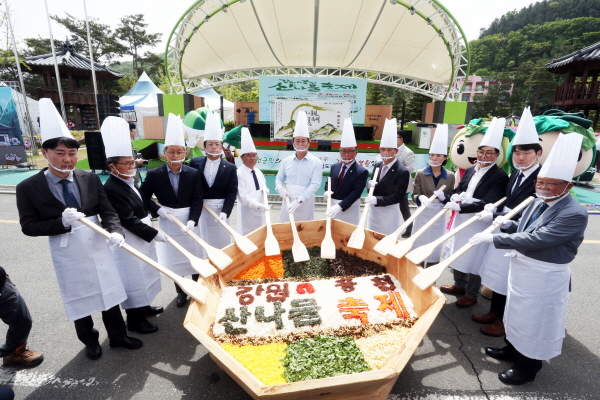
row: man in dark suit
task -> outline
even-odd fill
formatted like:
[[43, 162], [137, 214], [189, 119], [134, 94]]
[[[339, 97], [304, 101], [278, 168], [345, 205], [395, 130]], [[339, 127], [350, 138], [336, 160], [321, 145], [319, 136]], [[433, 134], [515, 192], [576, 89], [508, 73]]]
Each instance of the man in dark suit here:
[[42, 129], [42, 153], [50, 166], [17, 185], [17, 203], [22, 231], [29, 236], [49, 236], [52, 258], [68, 320], [74, 322], [79, 340], [86, 345], [86, 355], [93, 360], [101, 358], [102, 350], [98, 340], [99, 334], [94, 328], [91, 314], [102, 312], [102, 318], [107, 331], [111, 347], [125, 347], [129, 349], [139, 349], [143, 344], [141, 340], [127, 336], [125, 324], [118, 305], [126, 299], [126, 294], [111, 252], [104, 239], [77, 220], [85, 216], [95, 222], [99, 215], [104, 228], [111, 232], [109, 244], [118, 246], [123, 243], [122, 229], [117, 215], [107, 197], [99, 178], [90, 172], [74, 169], [77, 159], [78, 142], [70, 136], [55, 107], [49, 99], [41, 99], [40, 106]]
[[326, 211], [326, 215], [332, 218], [337, 218], [343, 221], [351, 224], [358, 225], [360, 217], [360, 198], [364, 189], [368, 177], [368, 173], [367, 169], [358, 164], [355, 160], [357, 153], [357, 146], [353, 129], [351, 119], [347, 118], [345, 122], [340, 145], [340, 154], [342, 161], [332, 165], [330, 170], [331, 184], [331, 191], [330, 193], [326, 183], [325, 191], [327, 196], [331, 195], [333, 206]]
[[[204, 145], [206, 156], [192, 158], [189, 165], [199, 171], [199, 177], [204, 193], [204, 205], [209, 208], [223, 221], [227, 223], [234, 206], [238, 190], [236, 166], [222, 159], [223, 147], [221, 126], [219, 117], [211, 111], [207, 116]], [[229, 232], [208, 212], [204, 212], [200, 218], [200, 235], [210, 245], [220, 249], [224, 248], [232, 242]]]
[[[143, 194], [148, 209], [153, 217], [159, 216], [159, 228], [195, 256], [201, 256], [202, 252], [197, 243], [187, 233], [183, 232], [170, 218], [170, 213], [191, 229], [199, 233], [197, 225], [202, 211], [203, 190], [198, 171], [183, 164], [186, 154], [183, 132], [179, 118], [170, 113], [165, 140], [164, 156], [168, 159], [166, 164], [148, 171], [140, 189]], [[192, 275], [193, 279], [197, 281], [199, 276], [187, 258], [168, 243], [157, 243], [156, 247], [159, 263], [181, 276]], [[175, 284], [177, 293], [176, 306], [183, 307], [187, 301], [187, 296], [179, 286]], [[151, 199], [154, 194], [160, 206]]]

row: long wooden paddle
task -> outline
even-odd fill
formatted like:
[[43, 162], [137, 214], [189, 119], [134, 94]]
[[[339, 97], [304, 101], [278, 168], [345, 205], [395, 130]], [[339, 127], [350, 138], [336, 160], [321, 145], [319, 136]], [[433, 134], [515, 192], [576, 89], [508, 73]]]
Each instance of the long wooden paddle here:
[[[457, 259], [470, 250], [474, 245], [470, 243], [466, 243], [462, 248], [455, 252], [449, 257], [441, 262], [423, 271], [413, 278], [413, 282], [420, 288], [424, 290], [434, 284], [440, 276], [446, 267], [452, 264]], [[506, 220], [517, 214], [534, 200], [533, 195], [525, 200], [505, 215]], [[500, 224], [494, 223], [483, 231], [485, 233], [492, 233], [502, 225]]]
[[186, 231], [186, 233], [193, 239], [206, 251], [207, 255], [211, 262], [221, 270], [222, 270], [232, 263], [232, 258], [230, 257], [221, 250], [214, 247], [210, 245], [203, 240], [196, 234], [190, 229], [186, 230], [187, 226], [184, 224], [176, 217], [173, 214], [169, 213], [169, 216], [173, 222]]
[[[360, 249], [363, 247], [366, 235], [365, 234], [365, 227], [366, 221], [368, 214], [370, 203], [366, 203], [363, 210], [359, 224], [350, 237], [347, 246], [351, 248]], [[373, 180], [376, 181], [379, 173], [379, 167], [374, 171]], [[375, 186], [372, 186], [369, 191], [368, 195], [372, 197], [374, 190]]]
[[[304, 245], [299, 237], [293, 214], [292, 212], [288, 212], [293, 236], [292, 256], [293, 255], [294, 262], [298, 262], [307, 261], [310, 259], [306, 246]], [[289, 196], [286, 195], [286, 203], [288, 206], [290, 205]]]
[[[265, 256], [272, 256], [280, 254], [281, 252], [279, 244], [273, 232], [272, 227], [270, 215], [270, 210], [265, 210], [266, 229], [265, 250]], [[263, 190], [264, 203], [268, 208], [268, 198], [267, 191]]]
[[[386, 255], [394, 248], [401, 233], [405, 231], [410, 225], [421, 213], [426, 207], [422, 206], [403, 223], [396, 231], [380, 240], [374, 247], [373, 249], [382, 255]], [[434, 195], [430, 196], [429, 200], [432, 201], [438, 196]], [[439, 190], [444, 190], [447, 185], [443, 185]]]
[[[185, 293], [197, 301], [203, 304], [206, 302], [208, 294], [208, 289], [201, 284], [190, 279], [183, 278], [164, 267], [152, 259], [126, 243], [124, 243], [121, 248], [157, 270], [161, 273], [169, 278], [182, 288]], [[107, 239], [110, 238], [110, 233], [84, 217], [78, 220], [80, 222]]]
[[[436, 248], [450, 238], [479, 219], [479, 216], [476, 215], [461, 224], [450, 231], [446, 233], [439, 238], [428, 244], [419, 247], [409, 252], [406, 256], [410, 261], [416, 264], [419, 264], [432, 254], [435, 249]], [[506, 196], [495, 203], [494, 202], [494, 206], [498, 207], [506, 200]]]
[[236, 244], [239, 249], [246, 254], [251, 254], [259, 248], [255, 244], [246, 237], [238, 233], [232, 228], [224, 221], [211, 209], [205, 204], [203, 206], [233, 237]]
[[173, 246], [188, 259], [193, 269], [194, 269], [204, 278], [212, 275], [216, 273], [217, 271], [209, 262], [198, 257], [194, 255], [187, 250], [171, 237], [165, 234], [167, 238], [167, 242]]
[[[321, 244], [321, 258], [326, 259], [336, 259], [336, 249], [334, 241], [333, 241], [331, 228], [332, 218], [327, 215], [326, 224], [326, 229], [325, 236]], [[330, 192], [327, 201], [327, 208], [330, 209], [331, 207], [331, 177], [328, 177], [328, 191]]]

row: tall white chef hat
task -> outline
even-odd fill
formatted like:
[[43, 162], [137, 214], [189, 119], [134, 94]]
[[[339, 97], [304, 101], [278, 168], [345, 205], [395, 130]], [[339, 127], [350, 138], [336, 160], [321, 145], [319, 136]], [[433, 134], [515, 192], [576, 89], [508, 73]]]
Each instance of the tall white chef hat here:
[[488, 146], [493, 147], [498, 150], [501, 150], [501, 145], [506, 121], [505, 118], [498, 118], [494, 117], [491, 122], [479, 146]]
[[249, 129], [245, 127], [244, 126], [241, 130], [241, 146], [240, 155], [242, 155], [248, 153], [257, 153], [256, 148], [253, 142]]
[[181, 146], [185, 147], [184, 135], [182, 122], [180, 118], [169, 112], [167, 126], [165, 137], [165, 146]]
[[58, 112], [50, 98], [43, 98], [39, 100], [39, 109], [40, 127], [42, 143], [50, 139], [62, 137], [73, 138], [68, 129], [64, 121]]
[[570, 182], [573, 178], [581, 149], [583, 138], [584, 136], [575, 132], [568, 134], [559, 133], [559, 137], [552, 148], [548, 157], [542, 166], [538, 175], [539, 177], [559, 179]]
[[309, 131], [307, 115], [305, 111], [298, 111], [293, 137], [305, 137], [310, 139], [310, 135]]
[[357, 144], [351, 118], [346, 118], [344, 121], [343, 129], [342, 133], [342, 137], [340, 145], [341, 148], [348, 147], [357, 147]]
[[113, 157], [125, 157], [132, 156], [132, 149], [128, 123], [122, 117], [110, 116], [103, 121], [101, 128], [101, 133], [104, 145], [106, 157], [108, 158]]
[[380, 148], [397, 148], [397, 122], [396, 117], [392, 119], [386, 119], [380, 142]]
[[223, 141], [223, 129], [222, 131], [219, 115], [212, 111], [208, 111], [206, 116], [206, 120], [204, 137], [204, 141]]
[[530, 111], [529, 107], [526, 107], [523, 112], [518, 126], [517, 131], [512, 143], [513, 146], [518, 145], [534, 144], [538, 144], [539, 140], [538, 135], [533, 117]]
[[438, 124], [431, 145], [429, 152], [431, 154], [437, 154], [448, 155], [448, 124]]

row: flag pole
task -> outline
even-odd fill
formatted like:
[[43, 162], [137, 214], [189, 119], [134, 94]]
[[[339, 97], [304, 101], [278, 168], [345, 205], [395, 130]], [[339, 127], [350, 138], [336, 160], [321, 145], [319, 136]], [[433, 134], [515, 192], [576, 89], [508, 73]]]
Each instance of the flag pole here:
[[85, 18], [86, 24], [87, 36], [89, 52], [89, 59], [90, 57], [92, 75], [93, 83], [96, 117], [97, 124], [96, 125], [97, 129], [99, 129], [100, 125], [99, 109], [98, 104], [98, 98], [97, 83], [95, 71], [95, 66], [92, 48], [91, 42], [91, 38], [89, 24], [87, 12], [86, 2], [87, 1], [83, 0]]
[[49, 12], [48, 7], [47, 0], [44, 0], [47, 18], [48, 23], [51, 48], [53, 54], [53, 58], [55, 70], [57, 85], [59, 96], [60, 103], [62, 116], [66, 125], [67, 120], [65, 107], [60, 76], [55, 49], [53, 37], [52, 32]]

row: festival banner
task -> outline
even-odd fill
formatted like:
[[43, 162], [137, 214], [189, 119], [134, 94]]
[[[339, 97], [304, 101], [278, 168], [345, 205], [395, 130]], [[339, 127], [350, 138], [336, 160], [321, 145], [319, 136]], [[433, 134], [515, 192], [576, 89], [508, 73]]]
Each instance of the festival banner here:
[[258, 112], [259, 102], [254, 102], [234, 101], [234, 118], [235, 126], [244, 125], [246, 126], [252, 123], [258, 123]]
[[26, 153], [21, 129], [19, 123], [19, 118], [15, 102], [13, 96], [13, 89], [9, 87], [0, 87], [0, 165], [15, 165], [27, 161], [27, 157]]

